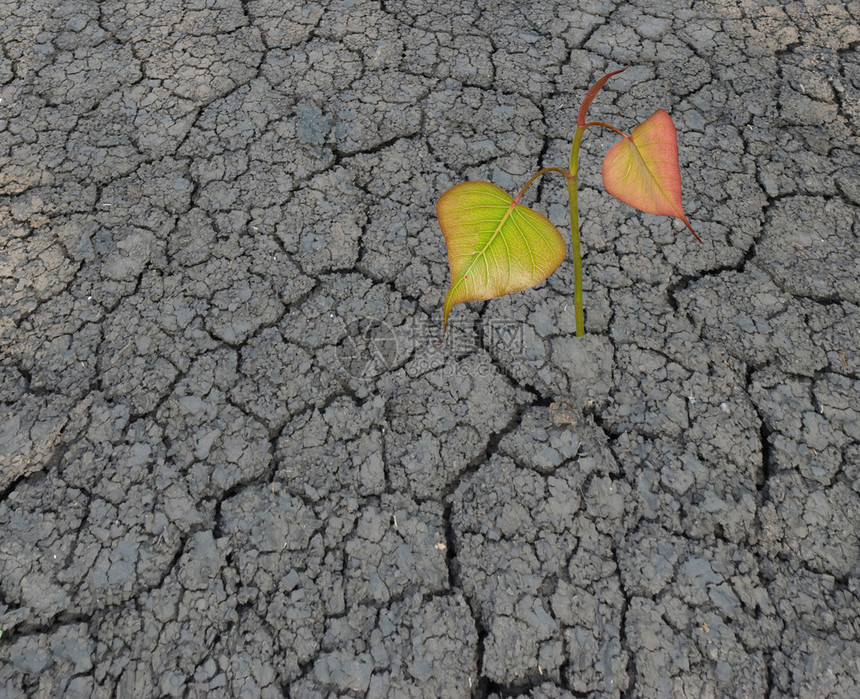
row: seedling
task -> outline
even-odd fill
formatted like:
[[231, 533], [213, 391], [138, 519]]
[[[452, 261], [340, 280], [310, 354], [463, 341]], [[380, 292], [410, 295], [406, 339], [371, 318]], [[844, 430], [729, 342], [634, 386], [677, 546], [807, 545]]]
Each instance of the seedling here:
[[582, 280], [577, 191], [579, 149], [585, 129], [594, 126], [608, 128], [623, 137], [606, 154], [602, 168], [603, 183], [608, 192], [621, 201], [646, 213], [671, 216], [682, 220], [700, 243], [683, 211], [676, 130], [669, 114], [661, 108], [629, 134], [602, 122], [587, 122], [587, 111], [593, 99], [611, 77], [626, 70], [626, 68], [603, 75], [587, 92], [579, 111], [571, 149], [569, 168], [547, 167], [532, 175], [515, 199], [490, 182], [474, 181], [460, 183], [447, 190], [437, 201], [437, 215], [447, 246], [452, 281], [443, 305], [443, 333], [453, 306], [461, 302], [491, 299], [534, 286], [553, 274], [566, 256], [565, 242], [557, 229], [545, 216], [519, 203], [525, 192], [542, 175], [553, 171], [565, 177], [569, 196], [572, 248], [574, 267], [574, 305], [577, 336], [584, 336]]

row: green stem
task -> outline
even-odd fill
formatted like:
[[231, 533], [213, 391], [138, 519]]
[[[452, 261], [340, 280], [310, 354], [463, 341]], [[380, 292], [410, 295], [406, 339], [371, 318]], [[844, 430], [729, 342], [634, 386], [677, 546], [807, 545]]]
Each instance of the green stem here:
[[519, 193], [513, 203], [518, 205], [520, 200], [530, 186], [538, 177], [551, 171], [562, 174], [566, 179], [570, 204], [571, 232], [575, 282], [574, 300], [577, 336], [584, 337], [584, 326], [582, 280], [582, 268], [579, 233], [578, 216], [577, 178], [578, 168], [578, 156], [580, 144], [585, 128], [593, 124], [588, 124], [583, 127], [577, 127], [574, 136], [570, 162], [570, 168], [568, 172], [556, 167], [550, 167], [542, 169], [530, 178]]
[[578, 337], [584, 336], [583, 292], [582, 287], [582, 268], [578, 214], [578, 159], [581, 140], [586, 126], [577, 126], [573, 139], [567, 183], [570, 211], [572, 253], [574, 265], [574, 300], [576, 327], [576, 332]]

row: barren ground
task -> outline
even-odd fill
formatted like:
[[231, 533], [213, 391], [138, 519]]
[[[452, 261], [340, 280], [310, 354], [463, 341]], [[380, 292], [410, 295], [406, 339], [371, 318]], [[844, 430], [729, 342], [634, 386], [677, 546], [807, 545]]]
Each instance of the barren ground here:
[[[0, 696], [213, 696], [858, 697], [860, 690], [860, 4], [752, 0], [527, 2], [202, 0], [0, 0]], [[589, 129], [580, 159], [588, 337], [574, 338], [571, 262], [538, 288], [495, 301], [456, 306], [446, 342], [438, 344], [448, 261], [433, 207], [439, 194], [463, 179], [488, 179], [514, 193], [538, 167], [566, 164], [578, 104], [594, 79], [631, 61], [591, 106], [591, 116], [628, 130], [662, 106], [678, 125], [685, 207], [702, 245], [676, 220], [638, 214], [602, 192], [599, 163], [615, 135]], [[526, 198], [568, 234], [564, 184], [550, 174]]]

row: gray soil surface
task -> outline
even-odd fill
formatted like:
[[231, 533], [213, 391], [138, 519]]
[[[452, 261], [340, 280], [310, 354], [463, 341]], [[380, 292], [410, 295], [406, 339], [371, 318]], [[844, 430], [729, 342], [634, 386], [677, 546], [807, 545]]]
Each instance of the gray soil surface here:
[[[757, 0], [513, 2], [425, 0], [348, 0], [317, 4], [270, 0], [0, 0], [0, 697], [279, 697], [858, 697], [860, 687], [860, 4]], [[640, 214], [603, 192], [599, 165], [615, 134], [589, 129], [580, 160], [587, 338], [574, 337], [571, 262], [534, 291], [455, 307], [445, 342], [438, 343], [449, 270], [433, 204], [459, 180], [488, 179], [513, 193], [541, 166], [566, 165], [578, 105], [590, 83], [631, 61], [595, 99], [589, 116], [627, 130], [664, 107], [678, 126], [685, 209], [703, 245], [679, 221]], [[526, 200], [568, 232], [564, 183], [550, 173]]]

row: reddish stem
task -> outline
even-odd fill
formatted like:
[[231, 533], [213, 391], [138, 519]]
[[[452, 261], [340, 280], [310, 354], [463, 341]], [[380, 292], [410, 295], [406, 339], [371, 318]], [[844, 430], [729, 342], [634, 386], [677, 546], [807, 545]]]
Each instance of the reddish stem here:
[[627, 69], [630, 65], [629, 61], [627, 66], [620, 70], [608, 73], [598, 80], [587, 92], [580, 109], [577, 120], [577, 127], [584, 128], [586, 124], [586, 120], [587, 112], [591, 102], [600, 90], [611, 77], [620, 73]]

